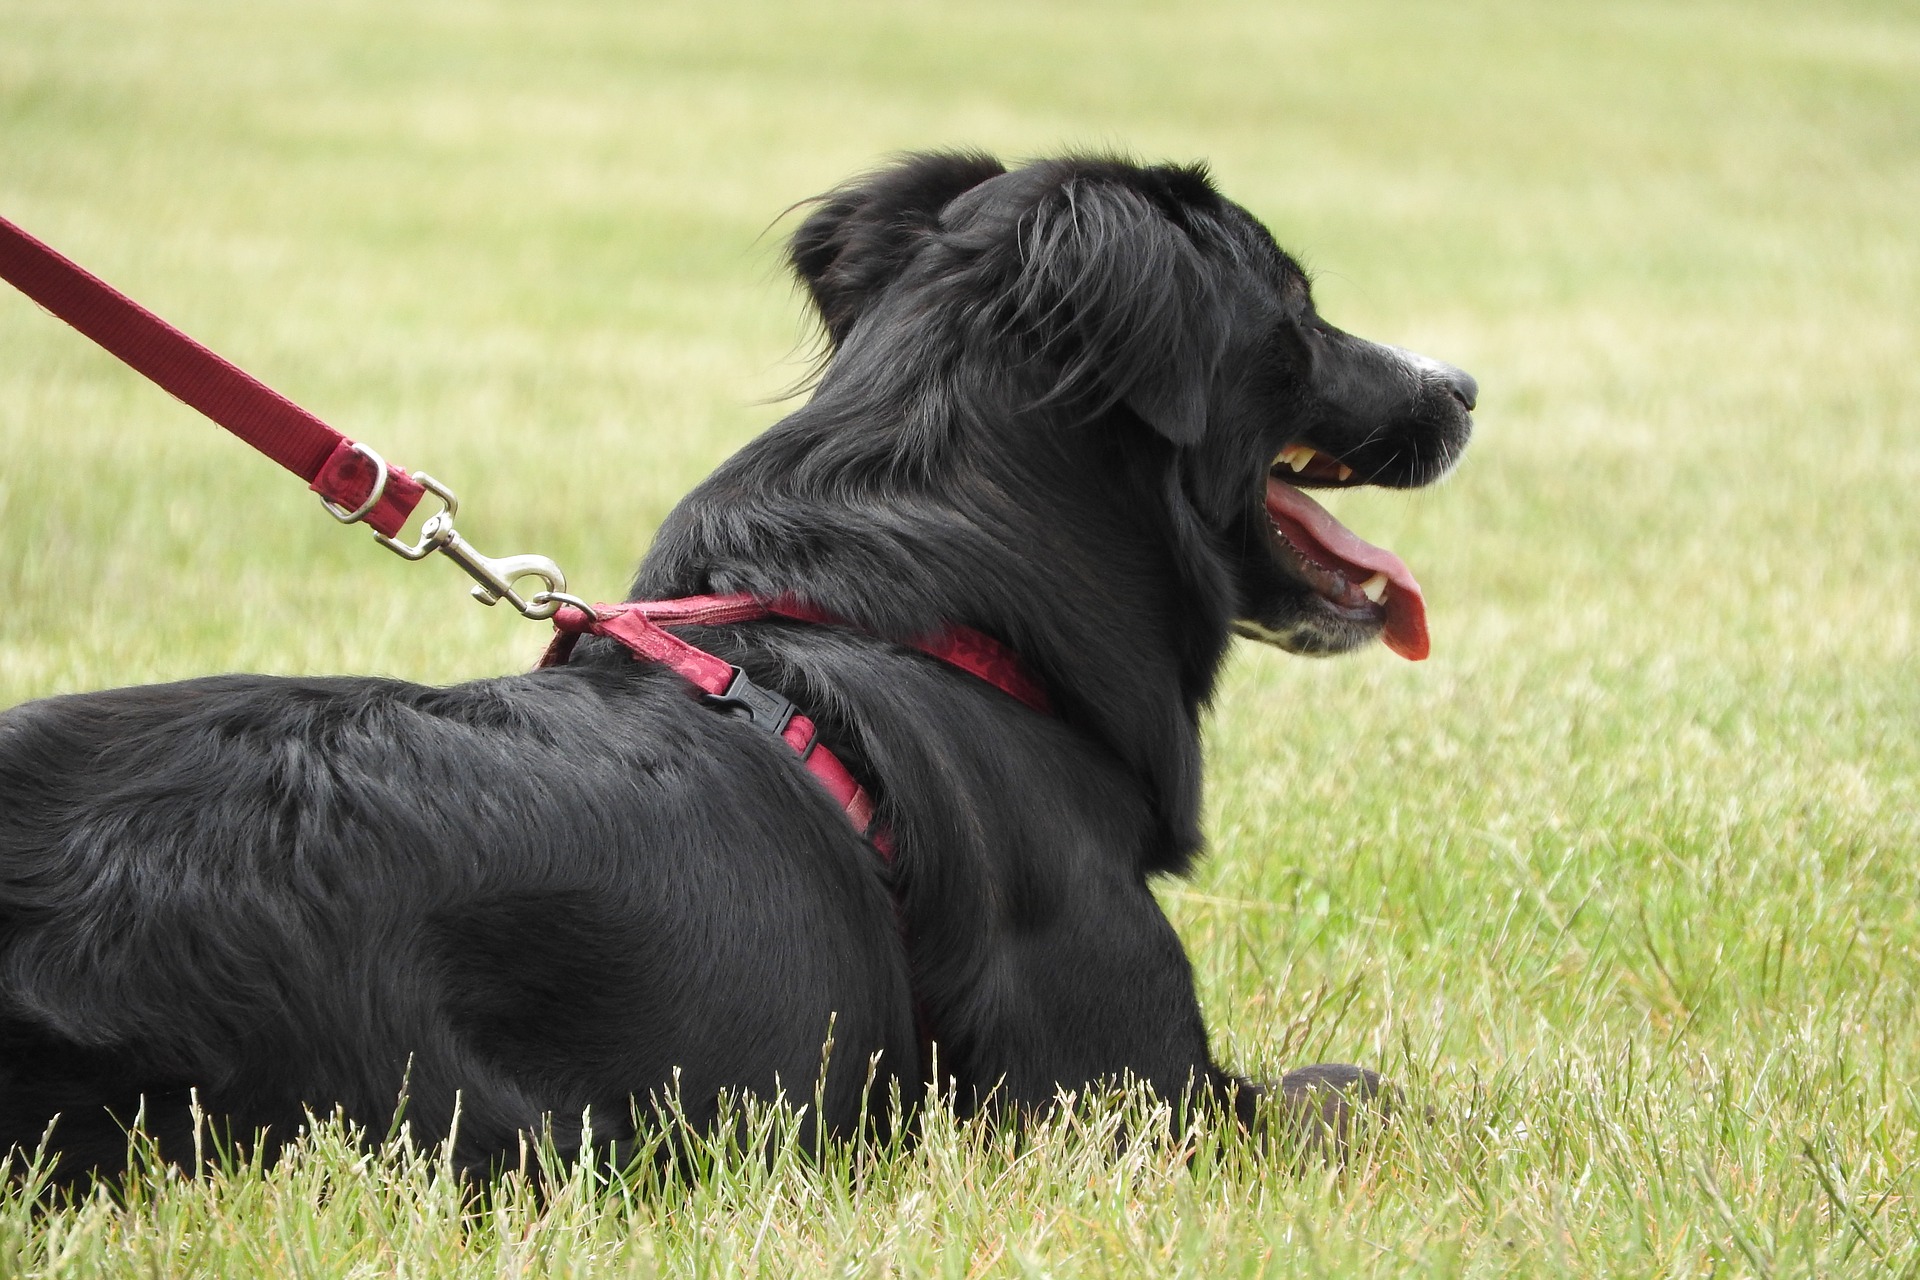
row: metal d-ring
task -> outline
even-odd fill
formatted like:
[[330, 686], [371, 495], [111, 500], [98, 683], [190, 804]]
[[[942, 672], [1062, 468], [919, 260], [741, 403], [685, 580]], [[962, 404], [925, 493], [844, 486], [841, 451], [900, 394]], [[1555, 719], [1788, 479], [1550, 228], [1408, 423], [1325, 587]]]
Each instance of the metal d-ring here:
[[344, 524], [358, 523], [368, 515], [383, 497], [390, 470], [381, 455], [363, 443], [351, 442], [350, 449], [371, 461], [376, 471], [376, 478], [371, 493], [356, 510], [349, 512], [342, 506], [322, 496], [322, 505], [336, 520]]
[[[597, 622], [602, 619], [594, 606], [580, 597], [561, 591], [542, 590], [534, 593], [528, 598], [528, 604], [536, 609], [553, 602], [556, 606], [571, 606], [583, 612], [590, 621]], [[529, 617], [536, 616], [530, 613]]]

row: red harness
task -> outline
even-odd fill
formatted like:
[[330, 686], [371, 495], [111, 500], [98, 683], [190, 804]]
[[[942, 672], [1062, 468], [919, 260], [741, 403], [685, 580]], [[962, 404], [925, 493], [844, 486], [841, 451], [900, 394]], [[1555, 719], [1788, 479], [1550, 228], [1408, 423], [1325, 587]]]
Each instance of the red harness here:
[[[565, 664], [581, 634], [595, 634], [617, 640], [639, 660], [667, 665], [705, 694], [704, 701], [717, 710], [748, 720], [784, 741], [842, 809], [852, 826], [890, 860], [893, 851], [890, 833], [876, 823], [872, 797], [828, 748], [818, 742], [814, 722], [782, 695], [754, 683], [740, 669], [670, 633], [666, 626], [724, 625], [773, 617], [831, 625], [849, 625], [819, 610], [793, 600], [762, 601], [743, 594], [595, 605], [593, 615], [569, 605], [554, 616], [557, 633], [539, 665], [543, 668]], [[950, 625], [932, 636], [910, 642], [912, 647], [989, 683], [1041, 714], [1052, 714], [1045, 694], [1011, 651], [981, 632]]]

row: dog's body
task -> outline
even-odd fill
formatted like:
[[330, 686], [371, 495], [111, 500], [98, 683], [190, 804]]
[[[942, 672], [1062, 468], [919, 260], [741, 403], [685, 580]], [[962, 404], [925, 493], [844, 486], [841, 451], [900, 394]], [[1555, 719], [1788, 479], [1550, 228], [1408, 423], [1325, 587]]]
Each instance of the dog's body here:
[[[226, 677], [49, 699], [0, 716], [0, 1148], [37, 1145], [51, 1118], [65, 1175], [117, 1165], [136, 1109], [171, 1156], [191, 1153], [188, 1090], [236, 1131], [284, 1141], [312, 1108], [385, 1127], [404, 1081], [416, 1133], [443, 1135], [459, 1094], [458, 1162], [484, 1170], [550, 1121], [564, 1149], [587, 1108], [604, 1137], [671, 1086], [697, 1122], [726, 1090], [810, 1097], [832, 1027], [822, 1118], [842, 1132], [896, 1079], [911, 1103], [924, 1086], [923, 1032], [964, 1104], [1044, 1105], [1059, 1090], [1136, 1076], [1165, 1093], [1235, 1087], [1211, 1059], [1184, 952], [1146, 885], [1198, 850], [1199, 719], [1233, 628], [1313, 653], [1408, 637], [1400, 570], [1359, 588], [1367, 553], [1300, 546], [1267, 476], [1277, 450], [1306, 443], [1360, 482], [1418, 485], [1443, 472], [1467, 440], [1470, 378], [1321, 325], [1297, 266], [1196, 171], [1066, 159], [1008, 172], [981, 156], [922, 156], [826, 197], [795, 237], [793, 261], [824, 317], [834, 352], [814, 399], [726, 463], [673, 512], [638, 575], [634, 599], [734, 592], [805, 600], [846, 625], [769, 621], [678, 632], [792, 699], [877, 800], [898, 852], [886, 863], [778, 739], [700, 705], [680, 676], [589, 638], [566, 666], [441, 690], [385, 680]], [[984, 630], [1016, 651], [1057, 709], [1051, 718], [899, 642], [953, 623]]]

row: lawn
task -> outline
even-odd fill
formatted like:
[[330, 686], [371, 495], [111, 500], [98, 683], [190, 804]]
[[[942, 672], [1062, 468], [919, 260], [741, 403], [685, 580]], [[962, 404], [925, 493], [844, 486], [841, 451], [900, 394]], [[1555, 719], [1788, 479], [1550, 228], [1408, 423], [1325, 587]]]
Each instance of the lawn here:
[[[465, 1210], [427, 1151], [365, 1156], [326, 1126], [281, 1167], [188, 1184], [156, 1174], [127, 1192], [41, 1214], [0, 1192], [0, 1275], [1916, 1275], [1920, 1267], [1920, 507], [1920, 16], [1911, 3], [1200, 2], [1191, 4], [494, 0], [0, 0], [0, 210], [358, 438], [460, 490], [463, 528], [485, 551], [552, 553], [585, 595], [614, 596], [676, 495], [769, 421], [805, 370], [809, 330], [778, 265], [783, 209], [902, 148], [970, 144], [1015, 157], [1080, 146], [1211, 162], [1220, 183], [1315, 269], [1321, 309], [1339, 325], [1460, 363], [1482, 382], [1477, 441], [1455, 479], [1425, 494], [1343, 494], [1341, 518], [1404, 555], [1428, 589], [1436, 654], [1417, 666], [1380, 651], [1319, 663], [1247, 646], [1233, 659], [1210, 726], [1209, 859], [1161, 895], [1189, 946], [1222, 1056], [1255, 1075], [1328, 1058], [1380, 1066], [1429, 1114], [1378, 1136], [1343, 1170], [1265, 1166], [1229, 1137], [1184, 1150], [1119, 1137], [1120, 1108], [1015, 1139], [932, 1116], [916, 1148], [803, 1159], [772, 1114], [773, 1163], [720, 1156], [686, 1186], [640, 1189], [566, 1175], [544, 1202], [516, 1186]], [[526, 667], [541, 629], [467, 602], [450, 565], [408, 566], [326, 519], [302, 488], [9, 291], [0, 294], [0, 701], [224, 670], [371, 671], [442, 683]]]

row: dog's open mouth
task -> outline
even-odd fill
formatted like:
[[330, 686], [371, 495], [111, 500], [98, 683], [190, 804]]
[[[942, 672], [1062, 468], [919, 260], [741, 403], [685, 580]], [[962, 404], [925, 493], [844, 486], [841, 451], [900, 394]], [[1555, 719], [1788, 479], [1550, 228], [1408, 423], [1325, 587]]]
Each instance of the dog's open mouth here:
[[1352, 479], [1353, 470], [1330, 456], [1301, 445], [1291, 445], [1277, 456], [1266, 483], [1265, 508], [1275, 534], [1274, 544], [1300, 579], [1342, 613], [1381, 620], [1383, 641], [1393, 652], [1416, 662], [1428, 656], [1429, 642], [1422, 590], [1409, 569], [1396, 554], [1360, 539], [1285, 476], [1323, 485], [1343, 485]]

